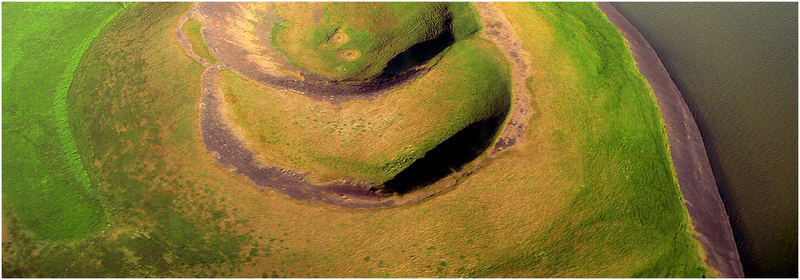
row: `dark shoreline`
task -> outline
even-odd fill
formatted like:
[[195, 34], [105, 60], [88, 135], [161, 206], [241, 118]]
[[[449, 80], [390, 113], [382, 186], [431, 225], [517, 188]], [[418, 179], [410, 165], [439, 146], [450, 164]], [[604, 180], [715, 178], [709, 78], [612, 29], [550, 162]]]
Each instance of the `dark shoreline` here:
[[670, 151], [682, 195], [696, 233], [694, 237], [701, 245], [705, 253], [705, 262], [722, 277], [744, 277], [743, 271], [729, 219], [719, 193], [699, 130], [693, 116], [681, 94], [655, 51], [635, 27], [608, 2], [597, 2], [598, 6], [618, 29], [628, 43], [639, 70], [651, 86], [658, 101], [670, 145]]

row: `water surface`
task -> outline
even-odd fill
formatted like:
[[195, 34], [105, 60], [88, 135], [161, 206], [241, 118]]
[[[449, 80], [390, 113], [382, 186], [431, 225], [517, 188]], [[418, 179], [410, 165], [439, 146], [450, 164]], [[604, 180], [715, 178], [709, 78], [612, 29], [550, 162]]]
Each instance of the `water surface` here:
[[695, 116], [702, 134], [715, 177], [731, 221], [746, 277], [797, 277], [798, 256], [797, 147], [798, 106], [797, 3], [614, 3], [615, 7], [633, 23], [657, 51]]

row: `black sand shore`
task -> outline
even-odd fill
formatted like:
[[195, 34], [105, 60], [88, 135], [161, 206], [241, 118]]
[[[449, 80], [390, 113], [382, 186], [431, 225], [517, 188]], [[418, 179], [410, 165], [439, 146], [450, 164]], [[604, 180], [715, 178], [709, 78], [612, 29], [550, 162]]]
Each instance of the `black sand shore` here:
[[666, 128], [673, 162], [682, 195], [696, 233], [695, 238], [701, 245], [705, 253], [705, 261], [712, 268], [717, 271], [720, 277], [744, 277], [743, 271], [730, 223], [718, 190], [699, 130], [692, 114], [677, 87], [654, 50], [634, 26], [608, 2], [596, 3], [626, 39], [639, 69], [650, 85], [655, 93]]

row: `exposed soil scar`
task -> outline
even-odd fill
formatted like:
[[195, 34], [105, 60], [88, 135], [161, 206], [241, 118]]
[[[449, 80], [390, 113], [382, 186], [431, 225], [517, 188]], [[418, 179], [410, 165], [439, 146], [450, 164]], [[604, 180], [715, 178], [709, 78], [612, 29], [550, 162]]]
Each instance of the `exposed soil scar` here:
[[502, 12], [491, 3], [481, 2], [476, 4], [479, 16], [484, 25], [482, 37], [495, 43], [499, 48], [511, 65], [512, 89], [512, 101], [506, 123], [489, 155], [494, 155], [524, 141], [524, 129], [532, 114], [532, 109], [530, 105], [531, 99], [526, 82], [532, 71], [528, 63], [530, 55], [522, 47], [522, 43], [511, 25]]

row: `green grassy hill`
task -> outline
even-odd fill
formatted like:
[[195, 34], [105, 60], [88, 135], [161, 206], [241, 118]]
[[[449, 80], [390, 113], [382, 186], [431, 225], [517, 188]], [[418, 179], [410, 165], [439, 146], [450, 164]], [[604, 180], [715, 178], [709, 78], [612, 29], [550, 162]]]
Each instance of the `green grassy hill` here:
[[[34, 3], [4, 3], [3, 25], [3, 99], [4, 165], [3, 277], [177, 277], [339, 277], [695, 277], [716, 275], [702, 261], [670, 162], [666, 138], [653, 93], [639, 73], [621, 35], [593, 3], [497, 3], [522, 40], [533, 74], [527, 83], [534, 115], [525, 128], [525, 141], [493, 158], [486, 158], [470, 176], [437, 182], [434, 186], [456, 182], [456, 187], [419, 203], [375, 210], [346, 210], [321, 203], [295, 200], [277, 191], [258, 189], [250, 180], [221, 166], [205, 148], [199, 127], [200, 79], [204, 67], [185, 54], [174, 39], [179, 17], [191, 7], [188, 3], [137, 3], [126, 8], [97, 35], [79, 63], [67, 95], [66, 109], [80, 158], [81, 162], [95, 187], [86, 189], [87, 198], [93, 193], [104, 203], [88, 216], [91, 225], [111, 224], [103, 232], [98, 225], [73, 234], [69, 242], [39, 238], [46, 232], [24, 217], [48, 217], [53, 223], [70, 223], [70, 216], [53, 216], [45, 209], [68, 209], [101, 204], [49, 199], [38, 199], [39, 207], [25, 209], [16, 202], [27, 189], [43, 189], [42, 176], [29, 170], [64, 170], [41, 164], [39, 158], [54, 159], [46, 150], [63, 146], [58, 135], [45, 137], [50, 129], [33, 129], [55, 115], [15, 115], [26, 106], [53, 108], [48, 94], [29, 99], [10, 94], [10, 88], [40, 83], [36, 74], [23, 74], [8, 50], [10, 39], [31, 37], [8, 24], [17, 4], [20, 19], [39, 12]], [[57, 10], [53, 25], [90, 17], [90, 11], [74, 14]], [[425, 88], [447, 88], [451, 75], [444, 74]], [[25, 134], [40, 131], [38, 146], [25, 144]], [[231, 89], [256, 87], [232, 78], [225, 81]], [[41, 65], [51, 65], [63, 57], [40, 57]], [[49, 177], [74, 178], [73, 168]], [[66, 192], [48, 188], [32, 198]], [[251, 91], [235, 92], [245, 98], [258, 99]], [[24, 49], [44, 53], [54, 47], [36, 51], [35, 44]], [[59, 73], [52, 83], [57, 85], [63, 82]], [[107, 19], [116, 11], [112, 8], [102, 19]], [[268, 94], [263, 99], [280, 100]], [[93, 28], [83, 38], [91, 38]]]

